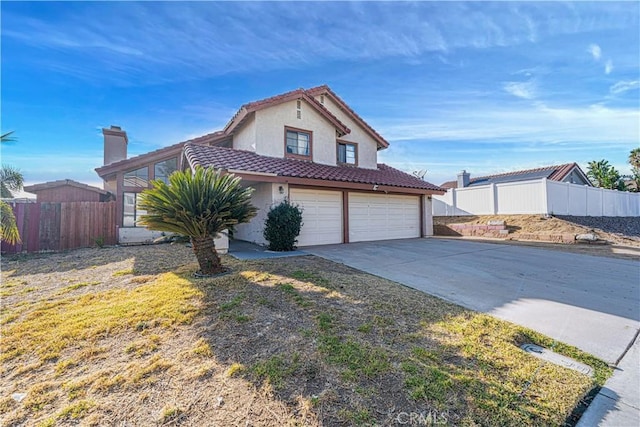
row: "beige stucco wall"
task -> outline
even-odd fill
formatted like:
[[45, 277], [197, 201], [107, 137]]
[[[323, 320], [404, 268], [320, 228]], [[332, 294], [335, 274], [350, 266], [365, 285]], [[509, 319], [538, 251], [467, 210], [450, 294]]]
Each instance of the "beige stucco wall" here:
[[423, 213], [424, 217], [423, 225], [424, 225], [423, 235], [426, 237], [433, 236], [434, 234], [433, 227], [432, 198], [428, 196], [425, 196], [424, 199]]
[[[288, 185], [276, 183], [259, 183], [251, 185], [255, 190], [252, 196], [252, 204], [258, 208], [258, 213], [249, 223], [237, 225], [234, 235], [235, 239], [251, 242], [261, 245], [266, 245], [267, 243], [263, 236], [264, 224], [271, 206], [276, 205], [286, 198], [288, 191]], [[279, 187], [282, 187], [282, 194], [280, 194]]]
[[[285, 126], [312, 131], [312, 160], [317, 163], [332, 165], [336, 165], [336, 134], [334, 126], [318, 113], [303, 100], [301, 104], [301, 119], [297, 118], [296, 100], [260, 110], [255, 112], [255, 123], [256, 153], [262, 155], [273, 157], [284, 157], [285, 151]], [[234, 137], [234, 148], [240, 148], [241, 144], [247, 145], [243, 138], [236, 145], [236, 137]]]
[[233, 149], [245, 150], [255, 152], [256, 150], [256, 123], [254, 115], [251, 115], [243, 125], [240, 130], [235, 133], [233, 137]]
[[[358, 166], [362, 168], [377, 169], [377, 143], [363, 128], [345, 114], [328, 96], [324, 96], [324, 106], [352, 131], [348, 134], [339, 138], [342, 140], [358, 143]], [[316, 98], [320, 103], [320, 94]]]
[[[296, 99], [288, 102], [260, 110], [251, 115], [241, 129], [236, 132], [233, 138], [233, 148], [238, 149], [252, 151], [265, 156], [282, 158], [285, 154], [284, 130], [285, 126], [311, 131], [313, 135], [312, 146], [312, 160], [317, 163], [332, 165], [337, 165], [336, 134], [335, 127], [305, 101], [301, 101], [301, 119], [297, 118], [297, 106]], [[351, 129], [351, 133], [340, 137], [341, 140], [353, 142], [358, 144], [358, 167], [373, 169], [377, 168], [377, 143], [365, 130], [342, 111], [335, 103], [325, 96], [323, 105], [332, 112], [339, 120]]]

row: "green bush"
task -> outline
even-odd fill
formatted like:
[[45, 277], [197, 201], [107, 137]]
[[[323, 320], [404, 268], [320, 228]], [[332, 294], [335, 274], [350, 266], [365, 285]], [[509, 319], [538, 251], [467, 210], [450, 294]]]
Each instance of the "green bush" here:
[[296, 205], [291, 204], [287, 199], [276, 206], [272, 206], [268, 213], [263, 234], [265, 238], [269, 243], [269, 250], [276, 251], [291, 251], [296, 249], [295, 245], [302, 226], [302, 210]]

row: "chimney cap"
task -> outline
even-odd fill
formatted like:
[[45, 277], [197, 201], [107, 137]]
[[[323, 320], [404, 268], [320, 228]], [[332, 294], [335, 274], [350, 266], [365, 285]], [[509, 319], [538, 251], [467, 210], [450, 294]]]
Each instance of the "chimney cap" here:
[[109, 136], [114, 136], [123, 137], [126, 143], [128, 143], [128, 137], [126, 131], [123, 130], [120, 126], [112, 125], [108, 128], [102, 128], [102, 132], [104, 136], [111, 135]]

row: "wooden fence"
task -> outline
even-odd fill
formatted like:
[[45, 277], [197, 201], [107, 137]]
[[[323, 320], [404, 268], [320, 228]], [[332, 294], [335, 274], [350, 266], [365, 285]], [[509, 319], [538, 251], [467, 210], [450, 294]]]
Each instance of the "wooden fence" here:
[[116, 214], [116, 202], [72, 202], [50, 203], [11, 203], [16, 219], [22, 242], [16, 245], [9, 245], [2, 241], [2, 253], [10, 254], [24, 252], [55, 251], [94, 246], [101, 244], [108, 245], [117, 244]]

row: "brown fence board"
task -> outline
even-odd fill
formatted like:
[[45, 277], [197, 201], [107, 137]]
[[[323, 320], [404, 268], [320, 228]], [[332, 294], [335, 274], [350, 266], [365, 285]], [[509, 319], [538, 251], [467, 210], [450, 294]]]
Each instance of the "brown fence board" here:
[[60, 203], [41, 203], [41, 210], [39, 226], [39, 244], [40, 250], [57, 250], [60, 246]]
[[45, 250], [65, 250], [74, 248], [95, 246], [98, 239], [102, 239], [105, 245], [112, 245], [117, 244], [116, 210], [116, 202], [73, 202], [51, 203], [11, 203], [22, 240], [21, 244], [11, 245], [2, 242], [2, 253], [35, 252]]
[[23, 242], [26, 242], [26, 250], [29, 252], [36, 252], [40, 250], [39, 239], [40, 206], [40, 204], [35, 203], [31, 203], [26, 205], [26, 216], [25, 237], [23, 237]]

